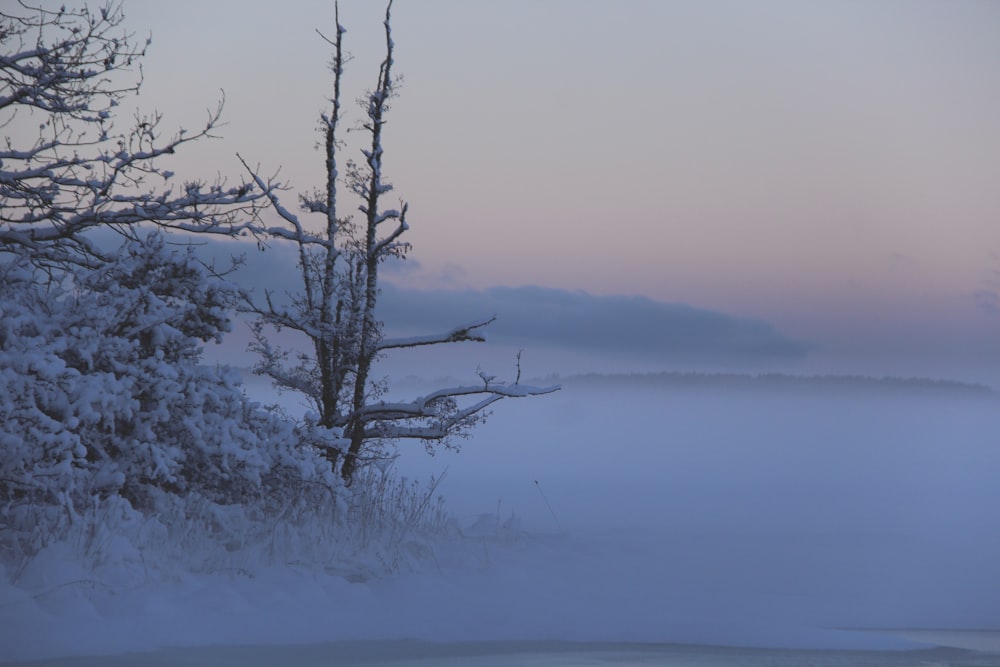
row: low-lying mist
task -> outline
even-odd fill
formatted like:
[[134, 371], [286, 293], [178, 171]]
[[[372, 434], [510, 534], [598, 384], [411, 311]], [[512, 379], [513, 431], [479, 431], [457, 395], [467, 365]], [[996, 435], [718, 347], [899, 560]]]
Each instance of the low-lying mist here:
[[445, 451], [431, 458], [418, 451], [404, 451], [397, 463], [400, 472], [419, 476], [448, 470], [441, 487], [448, 508], [457, 516], [496, 511], [501, 522], [514, 517], [528, 533], [563, 534], [596, 550], [562, 566], [566, 573], [596, 600], [612, 590], [617, 605], [648, 605], [650, 632], [665, 618], [704, 618], [712, 627], [736, 629], [764, 621], [787, 626], [841, 627], [848, 626], [994, 627], [1000, 624], [1000, 530], [996, 513], [1000, 503], [1000, 401], [991, 395], [968, 396], [959, 391], [926, 391], [857, 386], [844, 390], [822, 385], [770, 390], [751, 387], [632, 386], [628, 383], [569, 383], [558, 394], [534, 400], [504, 402], [457, 454]]
[[439, 490], [460, 526], [548, 544], [549, 551], [506, 564], [506, 597], [491, 584], [485, 609], [476, 609], [476, 581], [464, 581], [438, 613], [457, 613], [466, 602], [466, 621], [487, 609], [511, 611], [504, 626], [490, 631], [498, 637], [675, 641], [783, 646], [858, 646], [860, 634], [847, 641], [837, 627], [1000, 627], [1000, 524], [996, 521], [1000, 500], [1000, 399], [986, 388], [899, 382], [671, 382], [597, 378], [566, 379], [562, 392], [540, 398], [503, 401], [457, 452], [441, 450], [429, 457], [419, 442], [403, 443], [395, 467], [400, 474], [419, 479], [444, 474]]

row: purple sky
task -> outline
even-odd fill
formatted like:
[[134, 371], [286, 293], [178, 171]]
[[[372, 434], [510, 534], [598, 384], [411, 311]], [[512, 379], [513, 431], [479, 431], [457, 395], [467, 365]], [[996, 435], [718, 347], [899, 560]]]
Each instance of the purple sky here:
[[[814, 346], [812, 370], [951, 375], [1000, 384], [1000, 39], [1000, 4], [993, 2], [904, 0], [639, 2], [399, 0], [393, 12], [398, 69], [406, 78], [390, 120], [386, 159], [388, 173], [411, 207], [413, 261], [407, 285], [455, 289], [534, 285], [604, 295], [637, 295], [766, 321], [787, 336]], [[305, 189], [321, 184], [321, 155], [313, 150], [317, 114], [330, 87], [328, 47], [313, 31], [333, 32], [332, 2], [306, 0], [278, 4], [255, 1], [126, 3], [128, 22], [140, 34], [153, 33], [141, 105], [165, 111], [168, 126], [194, 126], [226, 90], [225, 138], [189, 151], [182, 172], [238, 174], [235, 152]], [[381, 43], [379, 2], [344, 0], [340, 11], [353, 61], [348, 65], [348, 100], [372, 85]]]

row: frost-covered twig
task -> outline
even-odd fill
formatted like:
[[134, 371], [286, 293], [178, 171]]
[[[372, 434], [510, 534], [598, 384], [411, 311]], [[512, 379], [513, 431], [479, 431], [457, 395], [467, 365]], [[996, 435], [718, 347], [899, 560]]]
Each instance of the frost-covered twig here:
[[[161, 114], [136, 114], [125, 131], [115, 128], [116, 110], [125, 94], [137, 92], [142, 82], [140, 62], [150, 40], [137, 47], [131, 34], [120, 30], [124, 17], [118, 4], [107, 3], [93, 11], [87, 8], [51, 10], [22, 4], [22, 11], [0, 10], [0, 113], [8, 113], [2, 124], [9, 131], [0, 147], [0, 250], [28, 255], [36, 265], [97, 267], [112, 257], [86, 236], [86, 232], [101, 227], [134, 237], [136, 227], [147, 225], [193, 232], [233, 235], [253, 232], [262, 207], [268, 205], [268, 189], [248, 181], [229, 186], [224, 180], [176, 182], [162, 161], [191, 142], [211, 139], [220, 125], [223, 101], [207, 114], [205, 124], [194, 133], [181, 129], [168, 136], [163, 134]], [[37, 133], [30, 141], [29, 117]]]

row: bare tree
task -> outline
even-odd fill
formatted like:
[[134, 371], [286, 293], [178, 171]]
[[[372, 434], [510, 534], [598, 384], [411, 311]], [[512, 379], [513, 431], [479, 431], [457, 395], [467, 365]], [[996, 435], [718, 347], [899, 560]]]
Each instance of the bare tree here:
[[[287, 305], [281, 305], [267, 292], [263, 304], [250, 301], [249, 309], [259, 315], [256, 325], [259, 372], [270, 376], [278, 387], [303, 392], [317, 408], [317, 443], [348, 485], [373, 446], [398, 439], [418, 439], [430, 443], [450, 440], [484, 419], [487, 407], [501, 399], [554, 392], [559, 387], [537, 388], [515, 383], [507, 384], [481, 373], [478, 383], [444, 388], [408, 402], [390, 403], [380, 400], [384, 390], [371, 377], [373, 364], [382, 354], [403, 349], [467, 341], [484, 341], [482, 330], [494, 320], [490, 317], [435, 335], [407, 338], [385, 338], [375, 310], [379, 294], [379, 267], [386, 259], [404, 257], [410, 245], [401, 239], [408, 228], [406, 202], [387, 208], [385, 198], [394, 188], [383, 176], [383, 132], [390, 103], [396, 93], [390, 0], [384, 16], [385, 52], [374, 88], [361, 99], [364, 114], [359, 128], [368, 135], [361, 161], [346, 160], [343, 178], [339, 170], [341, 144], [338, 134], [342, 120], [341, 86], [344, 74], [343, 28], [336, 13], [336, 33], [332, 39], [321, 35], [333, 47], [331, 111], [321, 115], [326, 183], [324, 191], [299, 196], [299, 212], [292, 211], [280, 201], [279, 186], [243, 161], [258, 188], [266, 193], [282, 224], [259, 230], [274, 239], [292, 242], [297, 246], [302, 288]], [[312, 354], [293, 355], [272, 345], [264, 333], [267, 326], [290, 329], [305, 335], [312, 344]], [[338, 191], [343, 187], [359, 200], [360, 221], [345, 215], [338, 209]], [[299, 213], [320, 218], [320, 225], [312, 225]]]
[[0, 12], [0, 126], [16, 130], [0, 146], [0, 251], [28, 253], [36, 265], [81, 265], [93, 267], [111, 258], [83, 233], [99, 227], [113, 229], [131, 237], [141, 223], [174, 229], [235, 235], [249, 228], [266, 199], [251, 182], [229, 187], [223, 182], [188, 181], [173, 187], [173, 173], [161, 166], [162, 159], [189, 142], [211, 138], [219, 124], [222, 104], [210, 111], [203, 127], [195, 132], [180, 130], [170, 136], [163, 136], [160, 113], [135, 114], [131, 127], [123, 131], [115, 128], [115, 112], [126, 95], [137, 92], [142, 82], [140, 61], [150, 40], [138, 44], [122, 27], [124, 17], [120, 4], [107, 2], [94, 12], [88, 8], [51, 10], [19, 2], [19, 8]]

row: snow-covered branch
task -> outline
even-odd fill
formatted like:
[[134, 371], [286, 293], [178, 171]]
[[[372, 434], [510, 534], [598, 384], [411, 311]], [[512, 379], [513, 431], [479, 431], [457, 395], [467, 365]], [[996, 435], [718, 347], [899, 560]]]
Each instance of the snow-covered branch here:
[[[366, 416], [369, 420], [365, 433], [368, 438], [417, 439], [428, 441], [446, 440], [462, 434], [463, 430], [475, 425], [487, 408], [501, 399], [543, 395], [560, 390], [558, 385], [542, 388], [523, 385], [486, 385], [443, 389], [409, 403], [381, 404], [366, 406]], [[479, 400], [463, 408], [459, 407], [454, 399], [464, 396], [483, 396]]]
[[121, 71], [129, 71], [145, 53], [149, 38], [140, 47], [133, 44], [133, 35], [119, 30], [124, 18], [120, 3], [105, 2], [95, 13], [86, 8], [60, 8], [58, 12], [21, 2], [22, 12], [0, 11], [0, 43], [5, 48], [0, 57], [0, 108], [25, 107], [89, 122], [105, 123], [121, 95], [139, 90], [141, 78], [121, 81], [114, 75]]
[[[118, 4], [107, 3], [93, 12], [87, 8], [55, 11], [23, 4], [21, 12], [0, 10], [0, 111], [9, 114], [2, 124], [9, 131], [0, 147], [0, 251], [21, 252], [39, 264], [95, 266], [112, 258], [81, 238], [89, 229], [106, 228], [134, 237], [132, 229], [143, 225], [232, 236], [254, 231], [261, 208], [269, 204], [267, 188], [248, 181], [230, 186], [221, 179], [214, 182], [192, 181], [174, 185], [173, 174], [162, 162], [191, 142], [211, 139], [220, 123], [222, 103], [208, 113], [204, 126], [192, 133], [182, 129], [168, 136], [161, 131], [161, 114], [136, 114], [128, 130], [115, 130], [115, 112], [124, 94], [137, 91], [142, 81], [139, 62], [146, 48], [133, 46], [131, 34], [118, 31], [124, 18]], [[36, 138], [31, 141], [29, 127], [37, 128]], [[26, 125], [29, 110], [33, 125]]]
[[559, 390], [561, 386], [537, 387], [526, 385], [512, 385], [486, 383], [482, 385], [459, 386], [440, 389], [407, 403], [391, 403], [381, 402], [365, 406], [361, 411], [361, 416], [375, 420], [407, 419], [439, 416], [434, 406], [444, 399], [451, 399], [468, 396], [489, 395], [494, 400], [505, 398], [517, 398], [552, 393]]
[[378, 350], [384, 350], [402, 348], [407, 348], [466, 341], [485, 342], [485, 335], [479, 331], [495, 321], [496, 315], [484, 320], [457, 327], [444, 334], [385, 339], [378, 344]]

